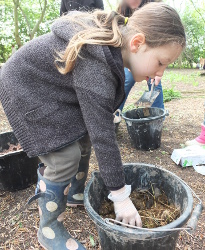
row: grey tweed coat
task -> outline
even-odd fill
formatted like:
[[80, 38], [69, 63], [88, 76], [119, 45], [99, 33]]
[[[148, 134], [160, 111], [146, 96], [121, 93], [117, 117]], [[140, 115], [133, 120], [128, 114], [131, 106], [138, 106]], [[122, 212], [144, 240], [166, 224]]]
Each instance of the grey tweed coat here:
[[114, 190], [122, 187], [125, 183], [121, 158], [116, 139], [113, 121], [113, 113], [119, 106], [124, 98], [124, 73], [122, 57], [120, 48], [115, 48], [106, 46], [92, 45], [85, 45], [81, 52], [81, 56], [77, 59], [75, 67], [72, 72], [65, 75], [60, 74], [56, 68], [54, 62], [54, 55], [56, 51], [63, 51], [66, 47], [70, 38], [77, 32], [76, 26], [69, 22], [59, 18], [53, 25], [50, 33], [39, 37], [27, 43], [12, 56], [3, 67], [0, 74], [0, 99], [6, 114], [16, 136], [24, 150], [31, 157], [41, 155], [58, 149], [72, 143], [82, 137], [88, 132], [98, 160], [100, 171], [105, 183], [109, 189]]

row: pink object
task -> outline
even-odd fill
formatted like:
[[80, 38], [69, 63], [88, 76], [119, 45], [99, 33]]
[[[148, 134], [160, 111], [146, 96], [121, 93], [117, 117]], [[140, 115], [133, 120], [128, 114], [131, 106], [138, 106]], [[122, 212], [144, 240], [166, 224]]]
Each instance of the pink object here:
[[202, 124], [201, 127], [201, 132], [200, 136], [195, 139], [196, 141], [202, 144], [205, 144], [205, 125]]

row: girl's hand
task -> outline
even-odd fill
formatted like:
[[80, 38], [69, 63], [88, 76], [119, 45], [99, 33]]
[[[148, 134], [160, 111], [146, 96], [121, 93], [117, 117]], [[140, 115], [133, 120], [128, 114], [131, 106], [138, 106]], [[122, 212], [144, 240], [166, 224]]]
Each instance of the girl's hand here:
[[122, 188], [116, 191], [111, 191], [110, 195], [107, 197], [114, 202], [114, 208], [116, 216], [116, 220], [121, 221], [126, 224], [129, 224], [135, 226], [142, 227], [142, 222], [139, 214], [129, 197], [129, 196], [131, 192], [131, 186], [130, 186], [127, 185]]
[[141, 218], [137, 210], [133, 204], [129, 197], [124, 200], [125, 201], [119, 202], [114, 202], [114, 208], [116, 216], [116, 220], [121, 221], [126, 224], [132, 225], [135, 226], [142, 227], [142, 223]]
[[151, 79], [151, 84], [152, 84], [154, 80], [155, 80], [155, 85], [157, 86], [160, 82], [162, 78], [163, 77], [155, 76], [155, 79], [154, 79]]

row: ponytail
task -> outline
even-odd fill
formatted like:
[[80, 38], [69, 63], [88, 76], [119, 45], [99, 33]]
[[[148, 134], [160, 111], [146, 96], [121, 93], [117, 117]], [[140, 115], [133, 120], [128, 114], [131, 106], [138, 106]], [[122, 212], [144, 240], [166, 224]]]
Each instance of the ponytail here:
[[[92, 13], [85, 13], [77, 14], [77, 16], [73, 15], [68, 15], [61, 17], [67, 20], [78, 24], [84, 28], [73, 36], [68, 45], [65, 51], [58, 53], [58, 56], [55, 61], [58, 69], [60, 73], [65, 74], [71, 71], [74, 67], [76, 59], [79, 54], [82, 47], [86, 44], [107, 45], [115, 47], [121, 47], [123, 42], [122, 43], [123, 38], [121, 34], [120, 27], [126, 25], [127, 19], [123, 16], [114, 11], [113, 11], [108, 14], [104, 11], [98, 10]], [[89, 25], [88, 19], [96, 25]], [[62, 63], [66, 66], [60, 67], [58, 63]]]

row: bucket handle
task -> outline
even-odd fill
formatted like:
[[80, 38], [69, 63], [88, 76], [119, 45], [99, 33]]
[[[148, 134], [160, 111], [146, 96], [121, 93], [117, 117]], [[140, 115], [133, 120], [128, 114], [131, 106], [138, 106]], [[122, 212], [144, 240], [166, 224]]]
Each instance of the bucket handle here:
[[113, 115], [117, 115], [118, 114], [120, 116], [122, 116], [122, 111], [119, 109], [117, 109], [113, 114]]
[[169, 110], [166, 109], [165, 113], [166, 111], [165, 116], [169, 116]]
[[190, 219], [188, 220], [187, 227], [191, 229], [188, 230], [191, 234], [195, 232], [197, 225], [198, 220], [202, 212], [203, 208], [203, 204], [201, 203], [200, 203], [196, 205], [193, 211]]
[[135, 229], [138, 229], [144, 231], [160, 232], [164, 232], [179, 231], [189, 231], [193, 229], [189, 227], [179, 228], [163, 229], [164, 228], [159, 229], [161, 228], [145, 228], [129, 225], [131, 224], [126, 224], [122, 222], [118, 221], [114, 219], [109, 218], [105, 218], [104, 221], [107, 224], [112, 226], [118, 224], [122, 225], [123, 226]]

